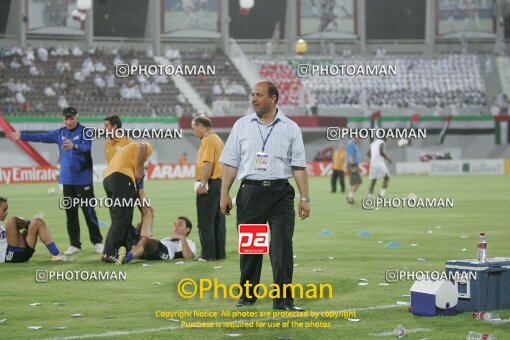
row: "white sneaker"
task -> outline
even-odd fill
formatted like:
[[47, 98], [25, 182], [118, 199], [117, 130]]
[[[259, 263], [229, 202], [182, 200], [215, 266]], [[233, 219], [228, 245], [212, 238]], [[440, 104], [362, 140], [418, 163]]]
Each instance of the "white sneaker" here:
[[52, 261], [72, 262], [73, 260], [74, 259], [62, 253], [58, 254], [60, 255], [52, 256]]
[[71, 246], [64, 252], [63, 253], [63, 254], [68, 255], [75, 254], [81, 252], [81, 249], [73, 246]]
[[102, 243], [97, 243], [94, 245], [96, 253], [102, 254], [104, 250], [104, 244]]

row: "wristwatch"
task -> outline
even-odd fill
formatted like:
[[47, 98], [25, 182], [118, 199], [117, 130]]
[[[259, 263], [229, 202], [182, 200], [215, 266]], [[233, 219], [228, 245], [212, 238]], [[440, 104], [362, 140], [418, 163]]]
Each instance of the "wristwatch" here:
[[302, 197], [301, 196], [300, 201], [310, 203], [310, 197]]
[[201, 182], [200, 182], [199, 186], [202, 188], [206, 188], [206, 184], [205, 184]]

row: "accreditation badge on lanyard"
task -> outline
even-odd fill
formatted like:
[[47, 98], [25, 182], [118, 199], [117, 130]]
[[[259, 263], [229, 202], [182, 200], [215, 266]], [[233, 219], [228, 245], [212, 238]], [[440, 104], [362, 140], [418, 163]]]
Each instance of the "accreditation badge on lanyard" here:
[[268, 134], [264, 140], [260, 127], [258, 123], [257, 124], [262, 141], [262, 151], [258, 152], [257, 152], [256, 156], [255, 165], [255, 170], [257, 170], [266, 171], [269, 163], [269, 156], [265, 151], [265, 146], [274, 128], [274, 127], [277, 123], [277, 120], [271, 127], [271, 128]]

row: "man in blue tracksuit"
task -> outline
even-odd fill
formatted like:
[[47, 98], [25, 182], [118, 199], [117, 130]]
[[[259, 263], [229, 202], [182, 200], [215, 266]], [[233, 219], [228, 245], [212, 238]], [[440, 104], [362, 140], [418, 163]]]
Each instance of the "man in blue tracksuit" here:
[[[7, 137], [15, 141], [20, 140], [32, 142], [54, 143], [59, 145], [60, 163], [60, 172], [59, 183], [63, 184], [63, 193], [65, 197], [88, 199], [94, 198], [93, 183], [93, 164], [91, 154], [91, 141], [84, 138], [83, 132], [84, 128], [78, 121], [79, 116], [75, 108], [70, 107], [63, 109], [63, 119], [65, 127], [46, 133], [35, 133], [31, 134], [16, 132], [7, 134]], [[81, 251], [79, 218], [78, 213], [78, 206], [66, 206], [67, 228], [71, 246], [64, 253], [68, 255]], [[85, 217], [89, 231], [90, 240], [95, 246], [96, 252], [101, 253], [103, 252], [102, 236], [99, 229], [97, 217], [94, 208], [86, 205], [81, 205], [82, 211]]]

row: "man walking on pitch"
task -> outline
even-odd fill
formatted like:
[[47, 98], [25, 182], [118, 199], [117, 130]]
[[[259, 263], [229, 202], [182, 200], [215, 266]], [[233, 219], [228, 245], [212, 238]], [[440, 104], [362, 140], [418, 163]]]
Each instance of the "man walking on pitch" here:
[[332, 193], [336, 193], [337, 183], [338, 178], [340, 182], [341, 192], [344, 194], [345, 190], [344, 169], [345, 165], [346, 154], [344, 146], [342, 143], [340, 143], [337, 150], [334, 151], [332, 159], [332, 174], [331, 181]]
[[370, 165], [369, 178], [371, 181], [369, 188], [369, 194], [372, 196], [377, 179], [384, 178], [383, 184], [379, 194], [380, 197], [384, 197], [387, 188], [390, 180], [389, 171], [384, 161], [385, 158], [391, 165], [392, 161], [388, 158], [384, 151], [385, 142], [387, 141], [387, 136], [382, 139], [377, 139], [371, 143], [368, 153], [368, 157], [370, 158]]
[[349, 204], [354, 204], [354, 194], [358, 189], [362, 182], [361, 177], [359, 173], [359, 168], [360, 156], [359, 145], [360, 141], [359, 137], [357, 137], [348, 141], [346, 150], [347, 162], [347, 166], [349, 174], [350, 187], [348, 195], [347, 200]]
[[[294, 197], [296, 192], [287, 179], [294, 176], [301, 196], [298, 206], [298, 213], [302, 220], [308, 217], [310, 211], [305, 153], [302, 135], [298, 125], [278, 111], [277, 104], [279, 97], [278, 89], [272, 82], [264, 81], [256, 84], [252, 89], [251, 102], [254, 112], [239, 119], [234, 125], [226, 143], [220, 160], [224, 165], [220, 206], [223, 214], [228, 214], [232, 207], [232, 201], [229, 195], [229, 191], [236, 176], [242, 182], [236, 198], [237, 208], [237, 224], [269, 224], [271, 233], [270, 256], [273, 273], [273, 282], [280, 286], [281, 295], [273, 299], [273, 308], [290, 311], [299, 311], [303, 309], [294, 306], [292, 291], [288, 286], [284, 292], [283, 285], [292, 283], [293, 271], [293, 248], [292, 241], [295, 223]], [[242, 292], [242, 296], [238, 302], [236, 307], [251, 306], [256, 300], [253, 289], [260, 281], [263, 258], [262, 254], [240, 254], [240, 264], [241, 272], [240, 283], [242, 287], [251, 286]]]

